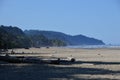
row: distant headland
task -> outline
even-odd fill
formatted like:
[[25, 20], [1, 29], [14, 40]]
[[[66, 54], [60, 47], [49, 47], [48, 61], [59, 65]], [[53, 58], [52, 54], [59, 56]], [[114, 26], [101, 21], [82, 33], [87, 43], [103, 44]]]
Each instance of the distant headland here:
[[20, 28], [11, 26], [7, 26], [1, 25], [0, 28], [0, 46], [1, 50], [3, 48], [19, 48], [34, 47], [50, 46], [61, 46], [76, 45], [102, 45], [106, 44], [101, 40], [97, 40], [99, 39], [92, 38], [82, 35], [77, 35], [73, 36], [65, 34], [60, 32], [50, 31], [32, 30], [28, 30], [22, 31]]

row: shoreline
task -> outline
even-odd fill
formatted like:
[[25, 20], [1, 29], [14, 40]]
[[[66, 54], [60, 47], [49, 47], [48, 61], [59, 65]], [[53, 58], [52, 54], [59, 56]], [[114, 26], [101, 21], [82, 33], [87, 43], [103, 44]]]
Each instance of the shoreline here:
[[[22, 64], [16, 63], [5, 63], [1, 62], [0, 65], [0, 80], [10, 80], [8, 79], [15, 80], [36, 80], [74, 80], [89, 80], [87, 79], [94, 80], [119, 80], [120, 78], [120, 49], [113, 49], [115, 48], [110, 49], [106, 48], [100, 49], [83, 49], [65, 48], [51, 47], [48, 49], [44, 47], [40, 48], [36, 48], [24, 49], [14, 49], [15, 52], [20, 52], [24, 51], [25, 52], [29, 52], [34, 51], [33, 56], [35, 52], [40, 52], [37, 54], [35, 55], [40, 56], [46, 56], [63, 57], [68, 57], [72, 55], [76, 60], [76, 62], [70, 63], [63, 63], [58, 65], [48, 64], [32, 64], [20, 63]], [[29, 54], [23, 54], [26, 56]], [[38, 54], [40, 53], [44, 53], [42, 54]], [[49, 54], [44, 54], [46, 53], [48, 53]], [[10, 49], [9, 51], [11, 51]]]
[[[81, 48], [67, 48], [55, 47], [51, 47], [48, 49], [44, 47], [40, 47], [42, 48], [38, 48], [22, 49], [14, 49], [14, 51], [16, 54], [17, 55], [21, 56], [20, 55], [28, 56], [32, 55], [30, 56], [49, 56], [53, 57], [51, 56], [58, 57], [70, 57], [70, 56], [74, 57], [78, 60], [83, 60], [88, 61], [86, 60], [90, 61], [88, 60], [93, 61], [91, 60], [96, 61], [110, 61], [114, 62], [115, 61], [119, 62], [120, 61], [119, 56], [120, 58], [120, 48], [92, 48], [94, 49], [84, 48], [85, 49]], [[10, 53], [12, 51], [11, 48], [8, 52]], [[24, 53], [24, 54], [22, 53], [23, 51]], [[12, 55], [14, 55], [13, 53]], [[17, 54], [18, 53], [20, 54]]]

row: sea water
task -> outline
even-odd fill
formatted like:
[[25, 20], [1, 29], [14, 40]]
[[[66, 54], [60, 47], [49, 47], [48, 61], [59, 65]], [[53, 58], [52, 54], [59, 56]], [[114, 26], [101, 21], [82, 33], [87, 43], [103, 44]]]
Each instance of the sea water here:
[[82, 49], [86, 48], [90, 49], [95, 48], [120, 48], [120, 45], [77, 45], [73, 46], [65, 46], [68, 48], [84, 48]]

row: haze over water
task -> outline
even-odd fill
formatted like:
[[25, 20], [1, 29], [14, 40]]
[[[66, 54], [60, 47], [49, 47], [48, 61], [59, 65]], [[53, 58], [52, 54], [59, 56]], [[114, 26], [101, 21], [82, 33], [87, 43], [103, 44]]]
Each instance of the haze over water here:
[[85, 48], [89, 49], [100, 48], [120, 48], [120, 45], [79, 45], [75, 46], [67, 46], [67, 48], [80, 48], [87, 49]]

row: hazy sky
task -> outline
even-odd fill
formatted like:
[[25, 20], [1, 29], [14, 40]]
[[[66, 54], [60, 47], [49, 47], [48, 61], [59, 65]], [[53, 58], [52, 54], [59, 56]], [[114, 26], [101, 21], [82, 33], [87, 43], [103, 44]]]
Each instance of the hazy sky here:
[[65, 33], [72, 35], [81, 34], [91, 37], [97, 38], [103, 40], [105, 43], [110, 44], [108, 43], [116, 44], [120, 44], [120, 0], [0, 0], [0, 25], [5, 25], [10, 26], [8, 25], [16, 26], [22, 29], [22, 30], [29, 29], [48, 30], [57, 31]]

